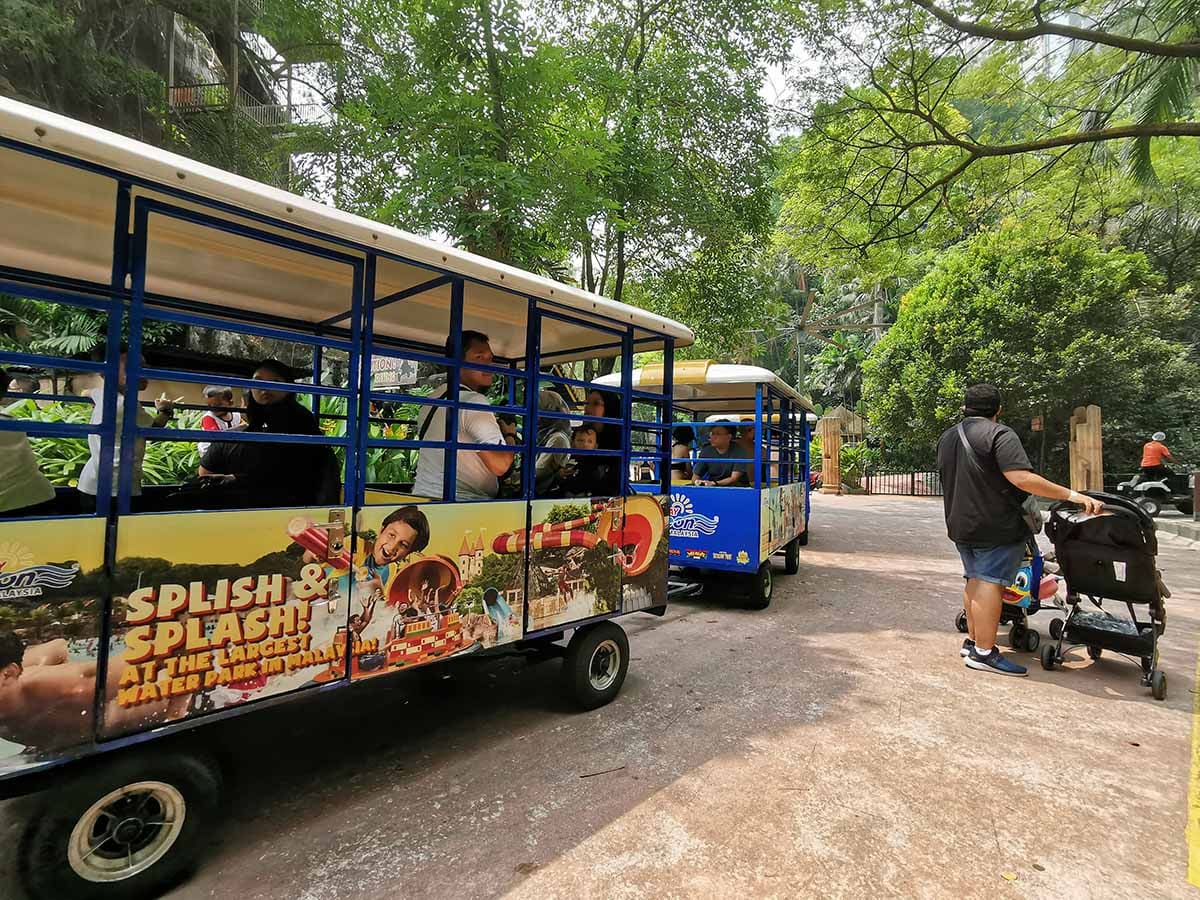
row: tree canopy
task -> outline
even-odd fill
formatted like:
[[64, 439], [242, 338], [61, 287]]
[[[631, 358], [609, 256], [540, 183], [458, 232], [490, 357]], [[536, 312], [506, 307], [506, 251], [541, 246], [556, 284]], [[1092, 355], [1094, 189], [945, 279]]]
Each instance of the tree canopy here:
[[902, 301], [896, 324], [878, 344], [865, 365], [865, 392], [873, 426], [882, 438], [900, 446], [931, 448], [942, 430], [958, 418], [965, 387], [976, 382], [994, 383], [1006, 398], [1006, 421], [1027, 432], [1030, 416], [1043, 416], [1047, 433], [1062, 434], [1073, 408], [1093, 403], [1100, 405], [1107, 420], [1127, 432], [1145, 434], [1182, 421], [1164, 422], [1172, 395], [1198, 374], [1183, 345], [1161, 336], [1163, 322], [1175, 314], [1153, 295], [1159, 281], [1143, 255], [1119, 249], [1104, 250], [1093, 236], [1050, 236], [1036, 226], [1006, 223], [1001, 228], [983, 233], [941, 254], [932, 269]]
[[[600, 5], [579, 0], [272, 0], [241, 4], [237, 26], [224, 0], [0, 1], [0, 91], [148, 140], [244, 175], [278, 183], [351, 210], [683, 320], [696, 330], [697, 346], [681, 353], [768, 365], [823, 405], [855, 406], [892, 443], [924, 444], [952, 413], [964, 380], [992, 376], [1006, 388], [1014, 415], [1042, 414], [1060, 438], [1070, 407], [1102, 396], [1109, 444], [1125, 455], [1152, 418], [1200, 455], [1200, 439], [1187, 430], [1200, 335], [1200, 7], [1189, 0], [1150, 0], [1134, 6], [1073, 0], [619, 0]], [[168, 103], [166, 82], [226, 80], [235, 60], [257, 102], [280, 103], [292, 88], [324, 114], [269, 133], [246, 118], [221, 113], [185, 116]], [[0, 307], [0, 336], [26, 332], [50, 347], [94, 342], [94, 322], [53, 321], [7, 298]], [[166, 36], [173, 26], [189, 61], [167, 72]], [[1072, 322], [1071, 341], [1051, 326]], [[787, 89], [773, 99], [767, 76]]]

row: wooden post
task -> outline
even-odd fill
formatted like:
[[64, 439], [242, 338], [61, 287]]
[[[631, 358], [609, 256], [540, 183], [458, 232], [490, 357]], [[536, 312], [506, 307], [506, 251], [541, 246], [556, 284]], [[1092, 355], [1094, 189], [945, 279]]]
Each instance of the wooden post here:
[[821, 437], [822, 455], [822, 485], [821, 492], [827, 494], [839, 494], [841, 490], [840, 455], [841, 431], [841, 424], [839, 419], [828, 417], [822, 417], [818, 423], [818, 429]]
[[1101, 408], [1096, 405], [1075, 408], [1070, 420], [1069, 451], [1070, 487], [1077, 491], [1102, 491], [1104, 478], [1101, 427], [1102, 423]]

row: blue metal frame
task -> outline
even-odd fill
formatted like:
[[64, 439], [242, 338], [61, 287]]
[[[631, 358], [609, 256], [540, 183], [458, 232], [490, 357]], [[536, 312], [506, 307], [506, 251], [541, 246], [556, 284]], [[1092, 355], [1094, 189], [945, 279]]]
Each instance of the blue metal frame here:
[[[633, 327], [597, 312], [586, 318], [578, 310], [467, 276], [451, 275], [433, 266], [210, 199], [35, 146], [0, 137], [0, 146], [114, 179], [117, 195], [110, 285], [96, 285], [74, 279], [0, 267], [0, 276], [18, 278], [3, 288], [108, 312], [107, 357], [103, 362], [69, 360], [38, 354], [10, 354], [0, 357], [24, 365], [50, 365], [58, 369], [95, 372], [104, 376], [103, 421], [98, 425], [66, 423], [14, 423], [14, 430], [53, 436], [102, 437], [97, 517], [107, 517], [106, 566], [114, 566], [118, 515], [130, 513], [134, 454], [139, 439], [214, 441], [212, 432], [139, 426], [139, 379], [150, 377], [197, 383], [211, 382], [211, 376], [142, 365], [143, 326], [147, 319], [211, 327], [313, 346], [313, 384], [278, 384], [295, 393], [313, 395], [316, 414], [322, 396], [348, 397], [345, 438], [293, 434], [287, 440], [346, 448], [346, 504], [362, 506], [367, 449], [376, 446], [435, 446], [445, 449], [447, 497], [453, 497], [457, 450], [495, 448], [458, 442], [457, 415], [448, 416], [446, 441], [398, 441], [370, 438], [370, 400], [374, 397], [450, 407], [479, 405], [458, 403], [464, 287], [468, 281], [521, 296], [529, 310], [525, 356], [504, 366], [467, 366], [508, 377], [508, 407], [489, 407], [526, 416], [524, 487], [527, 501], [532, 499], [536, 453], [550, 448], [536, 448], [538, 383], [541, 374], [540, 323], [546, 317], [618, 336], [622, 363], [622, 418], [571, 416], [622, 425], [629, 439], [636, 428], [667, 430], [673, 414], [669, 383], [663, 396], [631, 389], [635, 347], [650, 341], [662, 341], [669, 366], [673, 358], [673, 339], [667, 335], [637, 337]], [[152, 215], [159, 215], [351, 266], [350, 331], [330, 323], [312, 323], [153, 293], [146, 286]], [[377, 265], [381, 257], [436, 273], [423, 289], [451, 283], [451, 334], [455, 337], [453, 361], [419, 351], [398, 351], [375, 341], [373, 310], [420, 291], [402, 292], [375, 300]], [[440, 361], [450, 373], [448, 399], [382, 394], [369, 389], [370, 364], [375, 355]], [[296, 694], [290, 693], [82, 748], [79, 755], [129, 746], [284, 702]], [[634, 458], [659, 457], [664, 487], [669, 483], [669, 440], [658, 454], [634, 453], [626, 439], [620, 450], [566, 451], [622, 458], [621, 494], [641, 490], [629, 484], [629, 463]], [[321, 385], [322, 354], [327, 347], [349, 353], [347, 388]], [[639, 395], [659, 402], [663, 422], [632, 419], [632, 400]], [[124, 393], [118, 401], [118, 375], [126, 314], [129, 334]], [[280, 435], [229, 431], [219, 436], [222, 441], [278, 441]], [[98, 654], [100, 670], [93, 721], [100, 723], [107, 652]], [[105, 599], [100, 646], [109, 647], [111, 598]], [[233, 216], [229, 219], [162, 201], [163, 196]], [[276, 383], [224, 377], [231, 387], [265, 387]], [[619, 613], [548, 628], [537, 634], [553, 634]], [[115, 459], [117, 406], [131, 413], [122, 417], [119, 460]], [[527, 387], [523, 405], [516, 403], [516, 381], [523, 376]], [[32, 770], [38, 772], [73, 761], [73, 754]], [[132, 190], [143, 186], [160, 196], [133, 198]], [[308, 238], [350, 250], [344, 253], [308, 243]], [[557, 351], [552, 356], [580, 356], [587, 348]], [[351, 682], [344, 678], [314, 690], [330, 690]], [[282, 234], [243, 224], [247, 221], [282, 230]], [[516, 366], [529, 361], [523, 374]]]
[[[694, 501], [695, 511], [703, 515], [718, 509], [721, 522], [732, 520], [739, 526], [754, 525], [752, 539], [740, 528], [726, 534], [720, 547], [692, 545], [689, 549], [676, 535], [672, 551], [679, 550], [681, 555], [672, 556], [672, 564], [696, 568], [752, 573], [762, 561], [758, 557], [763, 524], [760, 520], [762, 492], [797, 481], [797, 474], [803, 478], [805, 495], [805, 529], [809, 518], [808, 447], [809, 428], [804, 408], [770, 384], [756, 384], [753, 398], [734, 398], [732, 402], [753, 403], [753, 420], [742, 421], [739, 413], [725, 410], [734, 424], [754, 425], [756, 437], [754, 459], [728, 457], [727, 461], [748, 462], [753, 465], [753, 490], [724, 487], [713, 488], [677, 485], [672, 489]], [[691, 426], [699, 444], [700, 430], [717, 423], [698, 418], [704, 411], [696, 409], [705, 401], [689, 401], [683, 412], [690, 420], [677, 423]], [[739, 565], [735, 559], [725, 560], [724, 555], [733, 546], [753, 549], [747, 562]], [[706, 558], [685, 557], [686, 549], [705, 550]], [[700, 502], [702, 497], [720, 502], [714, 509]], [[731, 401], [727, 398], [709, 401], [727, 407]], [[713, 550], [723, 554], [714, 559]], [[702, 538], [697, 544], [707, 544]]]

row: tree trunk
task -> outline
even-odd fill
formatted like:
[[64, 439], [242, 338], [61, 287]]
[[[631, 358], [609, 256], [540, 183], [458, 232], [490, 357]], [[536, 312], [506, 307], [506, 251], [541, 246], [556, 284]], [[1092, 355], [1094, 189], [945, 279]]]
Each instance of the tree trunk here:
[[[501, 163], [508, 163], [510, 138], [507, 122], [504, 78], [495, 44], [493, 13], [490, 0], [478, 0], [477, 4], [483, 35], [486, 63], [491, 101], [490, 117], [498, 138], [493, 151], [494, 160]], [[513, 228], [501, 218], [495, 218], [490, 228], [493, 246], [490, 256], [495, 259], [507, 262], [517, 262], [512, 259], [514, 239]]]

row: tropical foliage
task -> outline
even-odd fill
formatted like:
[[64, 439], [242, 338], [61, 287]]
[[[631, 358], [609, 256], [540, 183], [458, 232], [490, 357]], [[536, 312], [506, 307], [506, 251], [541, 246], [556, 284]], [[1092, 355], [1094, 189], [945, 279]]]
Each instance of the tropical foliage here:
[[[169, 3], [0, 0], [0, 90], [252, 176], [272, 180], [284, 169], [293, 186], [338, 205], [686, 321], [697, 331], [697, 345], [679, 354], [758, 362], [797, 385], [822, 408], [840, 404], [866, 412], [879, 440], [914, 457], [955, 410], [954, 394], [968, 380], [991, 376], [1006, 388], [1013, 417], [1047, 416], [1046, 465], [1061, 467], [1066, 414], [1076, 404], [1101, 398], [1110, 457], [1129, 457], [1147, 428], [1163, 428], [1185, 455], [1200, 449], [1190, 427], [1200, 326], [1199, 16], [1195, 2], [1156, 0], [1137, 5], [1009, 0], [720, 0], [515, 0], [266, 0], [245, 14], [235, 41], [221, 0]], [[330, 115], [270, 139], [220, 116], [199, 130], [167, 110], [159, 50], [172, 12], [217, 70], [231, 63], [230, 46], [267, 92], [293, 77]], [[100, 336], [96, 320], [0, 301], [0, 335], [48, 353], [86, 353]], [[368, 478], [393, 482], [412, 478], [412, 451], [371, 450]], [[406, 434], [404, 423], [377, 424], [371, 434]], [[328, 418], [331, 435], [346, 420]]]

